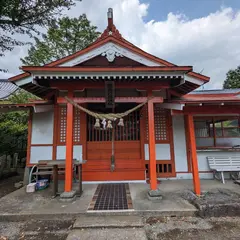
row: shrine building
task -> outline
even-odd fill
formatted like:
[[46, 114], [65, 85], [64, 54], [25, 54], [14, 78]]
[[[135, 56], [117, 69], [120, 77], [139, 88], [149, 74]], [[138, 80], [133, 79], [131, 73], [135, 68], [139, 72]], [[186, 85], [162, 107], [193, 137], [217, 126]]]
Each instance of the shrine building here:
[[30, 168], [40, 160], [61, 159], [66, 159], [65, 192], [72, 191], [72, 164], [73, 158], [87, 160], [83, 167], [83, 182], [145, 182], [149, 180], [151, 190], [157, 190], [157, 179], [193, 179], [195, 193], [200, 194], [200, 179], [213, 178], [213, 174], [208, 165], [207, 156], [225, 156], [238, 154], [239, 134], [240, 90], [195, 90], [210, 81], [209, 77], [193, 71], [193, 66], [179, 66], [148, 53], [129, 42], [120, 34], [113, 22], [113, 11], [109, 8], [108, 15], [108, 24], [106, 29], [98, 39], [86, 48], [66, 57], [57, 60], [43, 66], [22, 66], [22, 73], [8, 80], [25, 90], [43, 99], [23, 105], [18, 105], [18, 109], [26, 107], [30, 108], [30, 114], [28, 130], [27, 165]]

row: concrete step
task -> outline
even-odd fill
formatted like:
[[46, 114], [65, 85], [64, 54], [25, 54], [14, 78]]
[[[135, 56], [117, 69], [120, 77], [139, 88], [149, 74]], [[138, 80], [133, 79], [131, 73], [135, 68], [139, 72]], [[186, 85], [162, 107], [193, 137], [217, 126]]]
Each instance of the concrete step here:
[[127, 240], [125, 239], [132, 240], [136, 239], [139, 240], [147, 240], [146, 234], [144, 230], [145, 229], [137, 228], [129, 228], [125, 229], [113, 228], [110, 228], [106, 229], [89, 229], [75, 230], [71, 231], [67, 238], [67, 240], [90, 240], [94, 239], [101, 240]]
[[66, 210], [61, 212], [51, 212], [49, 209], [49, 212], [42, 213], [38, 212], [28, 213], [21, 212], [17, 213], [10, 213], [0, 212], [0, 222], [3, 221], [24, 221], [30, 219], [40, 220], [43, 219], [57, 219], [61, 218], [66, 219], [74, 219], [83, 218], [86, 216], [96, 217], [101, 216], [126, 216], [124, 217], [133, 216], [138, 216], [147, 217], [154, 216], [173, 217], [177, 216], [180, 217], [195, 216], [199, 213], [197, 209], [191, 210], [182, 210], [178, 209], [180, 210], [174, 210], [170, 211], [166, 210], [158, 211], [160, 210], [152, 210], [125, 212], [99, 212], [101, 213], [96, 212], [92, 213], [80, 212], [71, 213], [73, 212], [66, 212]]
[[102, 216], [91, 216], [87, 215], [81, 217], [77, 219], [76, 220], [73, 226], [73, 229], [92, 228], [111, 228], [118, 227], [116, 228], [134, 227], [139, 228], [144, 226], [142, 218], [140, 216], [132, 215], [127, 216], [123, 215], [109, 216], [104, 215]]

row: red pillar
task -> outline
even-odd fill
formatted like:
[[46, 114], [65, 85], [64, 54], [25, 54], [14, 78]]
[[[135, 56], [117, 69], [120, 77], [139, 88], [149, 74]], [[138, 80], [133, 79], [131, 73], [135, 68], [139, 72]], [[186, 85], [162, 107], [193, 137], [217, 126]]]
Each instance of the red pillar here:
[[148, 128], [149, 146], [149, 166], [150, 164], [149, 170], [150, 186], [151, 190], [156, 190], [157, 188], [157, 184], [156, 165], [156, 158], [155, 139], [155, 134], [154, 115], [154, 109], [153, 100], [149, 100], [148, 103]]
[[197, 196], [201, 194], [200, 183], [198, 167], [198, 162], [197, 158], [196, 145], [195, 134], [193, 116], [191, 115], [187, 115], [187, 123], [189, 131], [189, 145], [191, 154], [192, 168], [194, 190]]
[[[73, 168], [72, 170], [73, 162], [73, 105], [69, 103], [67, 103], [67, 117], [66, 136], [66, 160], [65, 179], [65, 192], [71, 192], [72, 190]], [[73, 96], [72, 92], [69, 92], [68, 95], [69, 98], [72, 98]]]

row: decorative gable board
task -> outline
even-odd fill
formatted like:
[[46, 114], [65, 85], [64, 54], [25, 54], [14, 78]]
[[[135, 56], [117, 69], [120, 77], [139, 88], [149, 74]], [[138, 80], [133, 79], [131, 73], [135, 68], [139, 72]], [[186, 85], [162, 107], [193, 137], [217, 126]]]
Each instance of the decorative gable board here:
[[70, 67], [75, 66], [94, 58], [100, 55], [106, 58], [109, 62], [112, 62], [116, 59], [114, 58], [125, 57], [141, 64], [147, 66], [164, 66], [147, 58], [133, 52], [129, 51], [129, 50], [111, 42], [109, 42], [99, 47], [79, 56], [74, 59], [70, 60], [69, 61], [59, 65], [60, 66], [66, 66]]
[[122, 56], [115, 57], [115, 59], [111, 62], [109, 62], [105, 56], [99, 55], [87, 61], [81, 63], [75, 66], [76, 67], [85, 67], [83, 66], [90, 67], [127, 67], [127, 66], [131, 67], [144, 66], [143, 64], [135, 61], [126, 57]]

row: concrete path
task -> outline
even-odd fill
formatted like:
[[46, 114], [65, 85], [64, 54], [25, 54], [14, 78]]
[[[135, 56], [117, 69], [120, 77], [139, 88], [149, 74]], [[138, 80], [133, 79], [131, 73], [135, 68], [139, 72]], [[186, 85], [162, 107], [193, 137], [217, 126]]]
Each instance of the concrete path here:
[[147, 238], [144, 229], [138, 229], [130, 228], [126, 229], [110, 228], [111, 229], [105, 228], [107, 229], [91, 229], [75, 230], [70, 233], [67, 238], [67, 240], [117, 240], [127, 240], [125, 239], [132, 240], [147, 240]]
[[147, 197], [148, 189], [145, 184], [132, 183], [130, 184], [129, 184], [134, 210], [142, 214], [154, 214], [166, 216], [194, 216], [197, 210], [194, 206], [187, 201], [181, 197], [181, 193], [176, 187], [175, 191], [169, 192], [167, 188], [163, 188], [163, 184], [160, 185], [160, 189], [163, 189], [162, 191], [162, 195], [163, 197], [161, 201], [153, 202], [154, 201], [149, 201]]
[[118, 215], [114, 216], [92, 216], [86, 215], [76, 220], [73, 226], [74, 229], [91, 228], [99, 228], [114, 227], [118, 228], [133, 227], [137, 228], [142, 227], [144, 226], [142, 218], [139, 216], [130, 215], [128, 216], [122, 216]]
[[84, 216], [76, 220], [73, 226], [73, 229], [68, 236], [67, 240], [89, 240], [93, 239], [104, 240], [110, 240], [119, 239], [117, 240], [130, 239], [147, 240], [146, 233], [145, 234], [143, 219], [139, 216], [134, 216], [131, 215], [127, 216]]
[[[37, 219], [60, 219], [70, 218], [75, 219], [78, 217], [86, 215], [95, 215], [99, 214], [104, 215], [112, 215], [117, 213], [111, 212], [99, 213], [101, 212], [91, 213], [87, 212], [88, 207], [96, 190], [97, 184], [83, 184], [83, 194], [81, 198], [77, 198], [74, 202], [68, 203], [60, 202], [58, 198], [53, 199], [51, 198], [52, 192], [51, 186], [43, 191], [38, 191], [34, 193], [26, 193], [25, 188], [22, 188], [7, 195], [1, 198], [0, 205], [0, 220], [9, 221], [18, 219], [18, 220], [23, 221], [30, 218]], [[167, 181], [162, 181], [159, 187], [162, 191], [163, 199], [159, 202], [148, 201], [147, 194], [150, 185], [142, 183], [131, 183], [129, 184], [134, 211], [128, 212], [117, 212], [118, 215], [122, 215], [163, 216], [195, 216], [198, 211], [198, 209], [182, 197], [182, 193], [187, 190], [188, 191], [192, 189], [192, 180], [181, 180], [177, 181], [171, 180], [165, 180]], [[226, 185], [220, 182], [211, 180], [202, 180], [201, 182], [203, 191], [209, 191], [215, 189], [227, 189], [240, 194], [240, 186], [235, 184], [231, 181], [226, 181]], [[59, 191], [63, 190], [63, 185], [61, 181], [59, 184]]]

